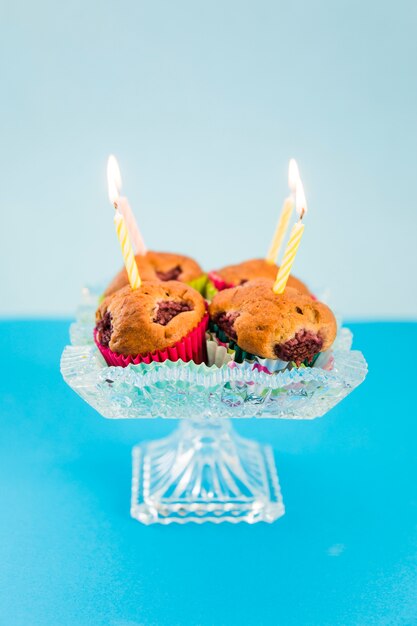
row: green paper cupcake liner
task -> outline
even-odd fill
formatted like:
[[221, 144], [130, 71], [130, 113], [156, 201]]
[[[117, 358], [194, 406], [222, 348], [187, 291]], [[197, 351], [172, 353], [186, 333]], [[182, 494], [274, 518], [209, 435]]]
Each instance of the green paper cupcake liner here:
[[319, 358], [320, 354], [322, 354], [323, 353], [319, 352], [313, 358], [311, 362], [309, 362], [306, 360], [305, 359], [304, 363], [306, 366], [307, 367], [313, 367], [318, 358]]
[[205, 288], [205, 294], [204, 294], [207, 300], [211, 301], [218, 291], [211, 280], [208, 277], [207, 280]]
[[201, 295], [205, 296], [206, 294], [206, 287], [208, 279], [207, 274], [204, 274], [199, 277], [188, 282], [186, 283], [200, 293]]

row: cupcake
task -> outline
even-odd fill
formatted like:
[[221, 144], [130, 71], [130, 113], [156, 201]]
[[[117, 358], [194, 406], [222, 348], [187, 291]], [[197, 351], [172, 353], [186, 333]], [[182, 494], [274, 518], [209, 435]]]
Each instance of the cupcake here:
[[292, 362], [299, 366], [303, 363], [311, 363], [317, 354], [330, 348], [336, 336], [336, 321], [332, 312], [326, 305], [315, 300], [310, 295], [301, 293], [295, 289], [288, 287], [283, 294], [276, 295], [273, 291], [273, 280], [257, 279], [247, 282], [243, 286], [222, 290], [216, 294], [209, 307], [211, 319], [222, 335], [228, 339], [244, 352], [265, 359]]
[[[135, 257], [141, 278], [145, 281], [152, 281], [159, 280], [164, 282], [175, 280], [191, 285], [199, 291], [205, 290], [206, 276], [198, 263], [191, 258], [184, 255], [162, 252], [149, 251], [144, 255], [136, 255]], [[110, 283], [104, 292], [104, 296], [108, 296], [128, 284], [128, 276], [124, 267], [114, 278]]]
[[199, 283], [203, 282], [203, 288], [206, 282], [206, 275], [199, 264], [193, 259], [187, 256], [172, 253], [148, 251], [147, 258], [155, 274], [155, 278], [162, 281], [176, 280], [192, 286], [199, 291]]
[[[275, 280], [279, 268], [277, 265], [268, 263], [265, 259], [251, 259], [235, 265], [231, 265], [209, 273], [208, 277], [212, 287], [212, 292], [218, 291], [228, 288], [242, 285], [249, 281], [260, 278]], [[290, 276], [288, 280], [288, 286], [293, 288], [302, 293], [308, 294], [309, 290], [305, 284], [294, 276]]]
[[105, 298], [96, 312], [96, 326], [94, 336], [97, 345], [108, 364], [124, 366], [144, 362], [171, 360], [194, 361], [199, 364], [205, 360], [205, 333], [208, 323], [208, 316], [204, 299], [195, 289], [177, 281], [151, 281], [142, 283], [139, 289], [134, 290], [128, 285]]
[[[145, 255], [135, 255], [135, 258], [141, 279], [144, 281], [151, 281], [156, 279], [155, 273], [147, 258], [149, 252]], [[117, 275], [112, 280], [104, 291], [103, 296], [106, 297], [114, 293], [129, 284], [128, 275], [124, 266]]]

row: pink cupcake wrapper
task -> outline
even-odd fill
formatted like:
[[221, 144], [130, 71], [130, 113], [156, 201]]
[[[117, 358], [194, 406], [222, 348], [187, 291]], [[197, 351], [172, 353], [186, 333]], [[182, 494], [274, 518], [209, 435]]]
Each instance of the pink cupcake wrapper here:
[[167, 360], [174, 361], [183, 360], [184, 362], [193, 361], [197, 364], [205, 362], [207, 357], [207, 350], [205, 334], [208, 327], [209, 315], [207, 313], [197, 326], [181, 340], [171, 347], [142, 355], [132, 356], [127, 356], [115, 353], [110, 348], [102, 346], [97, 339], [97, 333], [94, 329], [94, 339], [98, 348], [109, 366], [115, 366], [126, 367], [129, 365], [143, 363], [148, 364], [154, 361], [162, 363]]
[[215, 272], [213, 271], [208, 273], [208, 278], [213, 284], [215, 288], [219, 291], [229, 288], [234, 287], [233, 283], [228, 283], [224, 281], [222, 277]]

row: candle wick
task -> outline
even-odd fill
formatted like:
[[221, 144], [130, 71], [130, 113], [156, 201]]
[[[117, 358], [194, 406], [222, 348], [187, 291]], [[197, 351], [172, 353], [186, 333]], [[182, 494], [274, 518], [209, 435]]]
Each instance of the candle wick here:
[[115, 202], [113, 204], [116, 211], [118, 208], [117, 201], [113, 201]]
[[305, 214], [305, 209], [303, 208], [302, 207], [299, 219], [300, 223], [301, 222]]

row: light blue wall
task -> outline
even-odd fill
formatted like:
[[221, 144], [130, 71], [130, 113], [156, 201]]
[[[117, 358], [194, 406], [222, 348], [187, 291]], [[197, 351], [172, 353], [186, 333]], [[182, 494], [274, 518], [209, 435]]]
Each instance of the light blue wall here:
[[65, 3], [42, 1], [3, 3], [0, 8], [1, 126], [0, 176], [3, 226], [0, 230], [2, 295], [0, 301], [0, 314], [71, 314], [77, 303], [80, 286], [109, 278], [122, 263], [106, 193], [105, 168], [108, 152], [118, 155], [124, 178], [124, 188], [137, 212], [149, 248], [188, 251], [209, 268], [265, 253], [286, 188], [287, 160], [294, 155], [299, 161], [310, 209], [295, 272], [316, 287], [331, 287], [333, 303], [349, 317], [416, 316], [417, 140], [417, 4], [414, 0], [397, 2], [319, 0], [292, 2], [264, 1], [121, 1], [75, 0]]

